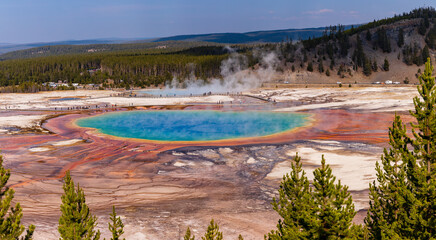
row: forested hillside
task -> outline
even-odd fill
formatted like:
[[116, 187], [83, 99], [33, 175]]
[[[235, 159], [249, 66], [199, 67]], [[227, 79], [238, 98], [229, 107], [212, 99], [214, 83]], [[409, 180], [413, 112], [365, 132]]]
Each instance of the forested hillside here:
[[55, 82], [62, 81], [68, 83], [78, 83], [82, 84], [93, 83], [102, 84], [106, 87], [116, 87], [114, 86], [129, 88], [130, 85], [142, 87], [161, 84], [171, 80], [176, 76], [181, 79], [185, 78], [194, 71], [195, 75], [205, 78], [218, 77], [220, 73], [220, 62], [228, 56], [226, 54], [216, 55], [208, 55], [196, 56], [185, 54], [160, 54], [156, 55], [142, 54], [93, 54], [91, 55], [73, 55], [26, 59], [24, 60], [12, 60], [0, 62], [0, 85], [4, 86], [21, 85], [19, 84], [30, 83], [41, 84], [45, 82]]
[[429, 56], [434, 61], [436, 34], [436, 11], [431, 7], [412, 10], [411, 12], [380, 20], [346, 30], [343, 26], [332, 26], [326, 29], [322, 37], [304, 40], [296, 44], [288, 42], [279, 45], [278, 50], [286, 82], [303, 84], [318, 83], [345, 83], [349, 85], [353, 84], [384, 83], [418, 83], [418, 77], [422, 70], [423, 64]]
[[[302, 41], [303, 47], [303, 64], [308, 57], [307, 64], [309, 72], [310, 70], [309, 65], [317, 64], [321, 73], [323, 63], [327, 63], [330, 66], [335, 66], [339, 64], [338, 74], [344, 77], [348, 74], [361, 70], [364, 75], [368, 76], [372, 73], [380, 70], [385, 71], [389, 71], [389, 60], [394, 52], [397, 59], [407, 65], [412, 65], [421, 66], [431, 56], [430, 51], [435, 50], [436, 44], [436, 11], [432, 8], [420, 8], [407, 13], [389, 18], [376, 21], [352, 29], [346, 30], [341, 26], [329, 28], [322, 37]], [[282, 51], [289, 56], [286, 56], [291, 59], [294, 52], [288, 50], [289, 48]]]

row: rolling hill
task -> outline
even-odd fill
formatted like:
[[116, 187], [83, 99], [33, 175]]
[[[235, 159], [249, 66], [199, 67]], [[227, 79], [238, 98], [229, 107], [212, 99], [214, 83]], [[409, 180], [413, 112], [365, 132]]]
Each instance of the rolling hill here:
[[[318, 37], [322, 36], [323, 32], [325, 31], [326, 27], [320, 27], [316, 28], [294, 29], [277, 30], [265, 31], [258, 31], [242, 33], [213, 33], [209, 34], [187, 35], [181, 35], [169, 37], [155, 39], [154, 42], [167, 41], [200, 41], [222, 43], [236, 44], [259, 43], [278, 43], [288, 39], [295, 40], [305, 40], [309, 38]], [[352, 25], [348, 25], [344, 28], [348, 29], [352, 27]], [[353, 26], [359, 26], [358, 24]]]
[[[79, 40], [50, 42], [21, 44], [0, 44], [0, 60], [35, 57], [56, 55], [84, 53], [91, 52], [107, 52], [125, 50], [130, 50], [147, 49], [162, 46], [171, 47], [176, 45], [177, 47], [186, 44], [182, 42], [199, 42], [196, 44], [188, 44], [187, 47], [195, 45], [198, 46], [209, 45], [206, 43], [235, 44], [272, 43], [277, 43], [289, 40], [305, 40], [309, 38], [317, 37], [321, 37], [327, 27], [319, 27], [317, 28], [293, 29], [260, 31], [241, 33], [218, 33], [191, 35], [181, 35], [168, 37], [148, 39], [101, 39]], [[353, 25], [349, 25], [344, 28], [349, 29]], [[180, 43], [174, 44], [175, 41], [183, 41]], [[159, 43], [165, 42], [164, 45]]]
[[69, 40], [65, 41], [47, 42], [30, 43], [24, 44], [22, 44], [0, 43], [0, 54], [15, 51], [32, 48], [36, 48], [44, 46], [70, 45], [80, 45], [101, 44], [111, 44], [122, 43], [130, 40], [122, 39], [90, 39], [88, 40]]

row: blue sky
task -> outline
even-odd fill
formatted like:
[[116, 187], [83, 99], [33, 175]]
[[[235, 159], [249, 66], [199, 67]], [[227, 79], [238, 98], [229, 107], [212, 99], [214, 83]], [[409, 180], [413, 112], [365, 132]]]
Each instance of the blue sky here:
[[424, 6], [436, 7], [436, 0], [366, 0], [362, 1], [350, 0], [334, 0], [330, 1], [314, 0], [267, 0], [263, 1], [253, 0], [149, 0], [145, 1], [135, 0], [0, 0], [0, 43], [22, 43], [103, 38], [143, 38], [160, 37], [184, 34], [191, 34], [221, 32], [240, 32], [294, 28], [316, 27], [339, 24], [351, 24], [362, 23], [390, 16]]

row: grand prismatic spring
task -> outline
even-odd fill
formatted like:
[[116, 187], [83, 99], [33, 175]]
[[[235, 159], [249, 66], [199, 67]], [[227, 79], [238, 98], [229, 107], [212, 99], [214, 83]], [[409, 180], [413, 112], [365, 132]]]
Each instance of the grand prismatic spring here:
[[244, 112], [198, 111], [132, 111], [126, 112], [110, 113], [92, 117], [80, 119], [76, 122], [79, 126], [98, 129], [98, 131], [102, 133], [119, 137], [132, 138], [162, 141], [207, 141], [238, 138], [242, 138], [264, 136], [287, 131], [297, 127], [303, 126], [306, 121], [307, 114], [250, 111]]

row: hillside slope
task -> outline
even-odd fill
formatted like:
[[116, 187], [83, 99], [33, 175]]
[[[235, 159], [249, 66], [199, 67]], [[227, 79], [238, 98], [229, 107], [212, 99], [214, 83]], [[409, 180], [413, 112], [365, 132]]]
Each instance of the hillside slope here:
[[[434, 61], [436, 42], [436, 11], [432, 8], [414, 10], [406, 14], [373, 22], [355, 29], [345, 30], [338, 27], [332, 30], [325, 36], [304, 41], [298, 44], [282, 44], [279, 51], [285, 69], [280, 81], [294, 83], [334, 83], [338, 82], [347, 83], [372, 83], [390, 81], [404, 83], [417, 83], [417, 77], [422, 70], [424, 61], [429, 57]], [[390, 66], [385, 66], [385, 61]]]

